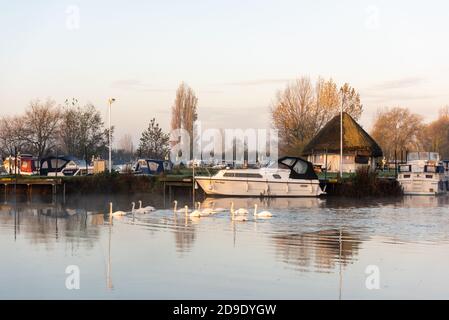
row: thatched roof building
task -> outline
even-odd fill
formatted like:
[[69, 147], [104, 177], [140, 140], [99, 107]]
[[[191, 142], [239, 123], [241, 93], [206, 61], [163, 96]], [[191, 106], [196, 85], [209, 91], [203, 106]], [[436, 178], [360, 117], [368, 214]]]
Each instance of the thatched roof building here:
[[[382, 157], [383, 153], [381, 149], [374, 139], [348, 114], [344, 111], [343, 116], [343, 149], [345, 155], [349, 153], [371, 157]], [[323, 154], [325, 153], [336, 154], [340, 153], [340, 115], [337, 115], [325, 125], [309, 143], [305, 147], [303, 151], [303, 155]]]

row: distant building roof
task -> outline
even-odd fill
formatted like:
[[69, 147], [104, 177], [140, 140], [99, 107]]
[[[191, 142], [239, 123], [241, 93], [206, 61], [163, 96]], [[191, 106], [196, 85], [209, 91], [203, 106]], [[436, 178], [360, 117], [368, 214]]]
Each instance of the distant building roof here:
[[[357, 152], [361, 155], [367, 155], [375, 157], [380, 157], [384, 155], [380, 147], [374, 139], [348, 114], [344, 111], [343, 116], [343, 152]], [[303, 151], [303, 155], [309, 155], [328, 152], [329, 153], [340, 153], [340, 115], [337, 115], [327, 123], [305, 147]]]

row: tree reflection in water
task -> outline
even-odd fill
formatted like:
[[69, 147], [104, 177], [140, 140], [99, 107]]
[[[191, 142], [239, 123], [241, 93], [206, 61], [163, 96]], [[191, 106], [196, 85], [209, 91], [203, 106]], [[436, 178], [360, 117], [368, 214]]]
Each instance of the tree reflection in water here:
[[[47, 250], [52, 250], [56, 242], [63, 240], [72, 247], [72, 251], [76, 251], [81, 244], [86, 248], [93, 248], [100, 234], [100, 229], [94, 226], [104, 225], [104, 215], [101, 213], [95, 213], [80, 209], [74, 209], [66, 207], [60, 204], [38, 203], [28, 203], [24, 204], [18, 203], [17, 205], [11, 204], [4, 204], [0, 206], [0, 211], [7, 214], [0, 214], [0, 224], [17, 224], [17, 236], [23, 236], [33, 244], [45, 245]], [[20, 220], [15, 217], [20, 215]], [[52, 239], [56, 241], [48, 241]]]
[[176, 247], [177, 252], [182, 253], [189, 252], [192, 248], [196, 238], [196, 231], [195, 226], [196, 222], [189, 219], [182, 214], [174, 215], [173, 222], [173, 232], [175, 237], [175, 241]]

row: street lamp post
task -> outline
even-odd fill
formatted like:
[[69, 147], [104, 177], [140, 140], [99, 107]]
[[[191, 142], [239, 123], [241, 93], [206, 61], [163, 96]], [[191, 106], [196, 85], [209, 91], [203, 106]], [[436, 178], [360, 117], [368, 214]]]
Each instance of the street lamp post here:
[[112, 173], [112, 142], [111, 123], [111, 111], [112, 103], [115, 102], [115, 98], [111, 98], [108, 100], [109, 104], [109, 110], [108, 115], [109, 121], [109, 130], [108, 134], [109, 146], [109, 160], [108, 165], [109, 169], [109, 173]]

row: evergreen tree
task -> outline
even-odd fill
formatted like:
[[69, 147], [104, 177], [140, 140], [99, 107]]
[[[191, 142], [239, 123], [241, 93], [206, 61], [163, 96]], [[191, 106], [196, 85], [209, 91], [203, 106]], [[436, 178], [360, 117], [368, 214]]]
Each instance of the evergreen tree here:
[[150, 121], [148, 129], [143, 132], [140, 140], [139, 147], [137, 152], [139, 157], [155, 159], [164, 159], [168, 155], [169, 149], [169, 135], [163, 132], [159, 125], [154, 118]]

